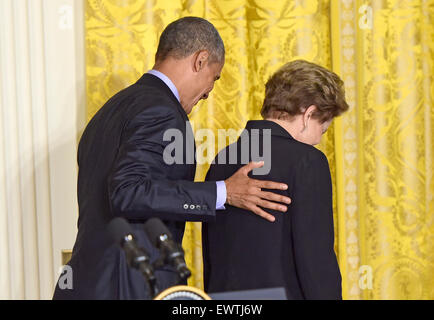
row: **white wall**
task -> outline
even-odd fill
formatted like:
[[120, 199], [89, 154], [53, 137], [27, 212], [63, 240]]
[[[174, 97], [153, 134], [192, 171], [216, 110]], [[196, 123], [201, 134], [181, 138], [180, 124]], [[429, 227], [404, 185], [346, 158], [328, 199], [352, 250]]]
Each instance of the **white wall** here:
[[82, 0], [0, 0], [0, 135], [0, 299], [51, 299], [61, 262], [61, 249], [72, 249], [75, 238], [77, 217], [76, 182], [77, 177], [76, 154], [78, 140], [85, 123], [84, 33], [84, 8]]

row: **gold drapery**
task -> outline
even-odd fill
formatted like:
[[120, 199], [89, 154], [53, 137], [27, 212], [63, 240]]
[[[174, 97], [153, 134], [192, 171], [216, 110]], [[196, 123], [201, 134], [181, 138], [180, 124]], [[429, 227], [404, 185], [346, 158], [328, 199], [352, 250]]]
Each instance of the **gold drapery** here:
[[[434, 299], [434, 182], [433, 178], [434, 146], [434, 1], [371, 1], [349, 0], [338, 1], [196, 0], [86, 0], [86, 38], [88, 119], [92, 116], [111, 95], [134, 82], [153, 65], [159, 35], [168, 23], [183, 16], [201, 16], [212, 22], [220, 32], [226, 47], [226, 62], [222, 75], [210, 97], [195, 108], [190, 116], [194, 130], [209, 128], [217, 135], [217, 129], [242, 129], [248, 119], [258, 119], [266, 80], [279, 66], [291, 60], [300, 58], [315, 62], [333, 70], [344, 79], [350, 110], [342, 117], [335, 120], [319, 147], [328, 156], [333, 180], [336, 248], [343, 279], [343, 297], [347, 299]], [[188, 223], [183, 244], [193, 275], [188, 284], [202, 288], [202, 267], [200, 223]], [[204, 178], [208, 165], [200, 165], [197, 171], [196, 181]]]

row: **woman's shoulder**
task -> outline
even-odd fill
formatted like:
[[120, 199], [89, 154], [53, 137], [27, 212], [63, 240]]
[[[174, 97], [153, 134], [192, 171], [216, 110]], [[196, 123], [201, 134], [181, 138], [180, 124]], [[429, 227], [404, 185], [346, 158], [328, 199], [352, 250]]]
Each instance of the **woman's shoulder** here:
[[289, 140], [286, 144], [285, 142], [285, 147], [291, 150], [291, 152], [301, 157], [305, 157], [312, 160], [327, 160], [327, 158], [323, 152], [315, 146], [298, 141], [294, 139]]
[[295, 163], [296, 167], [305, 166], [311, 166], [313, 165], [323, 167], [328, 169], [329, 167], [328, 160], [325, 154], [320, 150], [316, 147], [311, 145], [300, 142], [294, 139], [295, 140], [288, 141], [279, 152], [280, 153], [289, 155]]

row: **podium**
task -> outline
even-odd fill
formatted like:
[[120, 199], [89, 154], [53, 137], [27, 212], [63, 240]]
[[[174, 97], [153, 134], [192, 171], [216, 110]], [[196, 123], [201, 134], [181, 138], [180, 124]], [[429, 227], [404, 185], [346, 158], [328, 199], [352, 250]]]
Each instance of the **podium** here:
[[167, 289], [162, 292], [155, 297], [154, 300], [287, 300], [286, 292], [284, 288], [281, 287], [277, 288], [271, 288], [240, 291], [233, 291], [217, 293], [212, 293], [208, 294], [197, 288], [188, 286], [175, 286]]
[[277, 288], [271, 288], [251, 290], [239, 291], [235, 291], [216, 293], [210, 293], [209, 295], [212, 300], [287, 300], [286, 292], [284, 288], [281, 287]]

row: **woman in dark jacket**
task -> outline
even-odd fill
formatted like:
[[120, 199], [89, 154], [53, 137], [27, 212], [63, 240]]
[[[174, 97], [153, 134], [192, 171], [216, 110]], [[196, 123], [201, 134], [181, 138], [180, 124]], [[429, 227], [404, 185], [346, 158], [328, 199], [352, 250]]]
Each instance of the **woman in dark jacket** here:
[[[219, 180], [227, 178], [240, 168], [245, 161], [257, 161], [260, 153], [265, 160], [266, 172], [251, 174], [257, 179], [278, 181], [288, 184], [288, 189], [280, 194], [290, 196], [292, 200], [286, 213], [265, 209], [275, 216], [275, 222], [269, 222], [254, 215], [245, 210], [229, 206], [217, 215], [215, 221], [203, 224], [204, 285], [207, 292], [218, 292], [281, 287], [285, 287], [288, 299], [341, 299], [341, 277], [334, 249], [334, 237], [331, 178], [327, 159], [323, 153], [314, 147], [320, 140], [334, 118], [348, 110], [342, 81], [335, 73], [317, 65], [300, 59], [282, 66], [267, 82], [264, 102], [261, 112], [264, 120], [249, 121], [243, 133], [235, 144], [222, 150], [207, 174], [207, 180]], [[237, 163], [231, 162], [236, 151]]]

